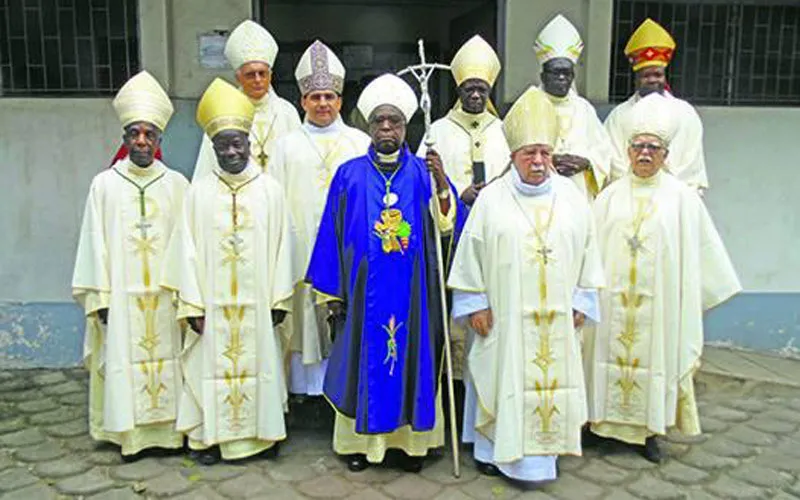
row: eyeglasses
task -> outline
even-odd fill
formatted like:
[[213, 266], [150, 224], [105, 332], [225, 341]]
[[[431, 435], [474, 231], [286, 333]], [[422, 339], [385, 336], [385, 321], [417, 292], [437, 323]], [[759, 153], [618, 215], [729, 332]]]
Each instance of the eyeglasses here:
[[657, 144], [649, 143], [635, 143], [630, 145], [631, 148], [638, 152], [643, 152], [641, 151], [649, 150], [653, 152], [659, 152], [665, 149], [663, 146]]

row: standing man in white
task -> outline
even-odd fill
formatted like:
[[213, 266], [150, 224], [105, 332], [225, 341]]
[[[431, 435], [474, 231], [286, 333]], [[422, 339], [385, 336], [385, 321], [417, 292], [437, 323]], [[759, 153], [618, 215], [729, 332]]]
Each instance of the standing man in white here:
[[592, 105], [572, 88], [575, 77], [575, 67], [584, 47], [583, 41], [575, 27], [563, 16], [559, 14], [543, 29], [536, 40], [534, 47], [541, 69], [541, 86], [555, 107], [558, 117], [558, 137], [553, 154], [553, 164], [558, 173], [572, 180], [589, 201], [593, 200], [606, 181], [610, 171], [612, 149], [610, 140]]
[[[300, 126], [300, 120], [296, 109], [287, 101], [277, 95], [271, 84], [274, 62], [278, 52], [277, 42], [265, 28], [250, 20], [245, 20], [230, 33], [225, 48], [225, 55], [234, 71], [241, 89], [250, 100], [255, 109], [252, 128], [250, 132], [250, 149], [253, 162], [263, 170], [267, 171], [273, 144], [277, 138]], [[208, 136], [204, 135], [193, 175], [192, 182], [211, 173], [217, 165], [212, 143]]]
[[[322, 216], [332, 178], [340, 165], [353, 158], [366, 154], [371, 142], [369, 136], [357, 129], [347, 126], [340, 117], [345, 75], [345, 69], [338, 57], [325, 45], [317, 40], [305, 51], [298, 64], [295, 74], [302, 96], [301, 104], [305, 112], [303, 125], [277, 140], [270, 163], [270, 173], [283, 187], [298, 234], [298, 260], [304, 271], [308, 264]], [[285, 355], [291, 351], [289, 389], [292, 394], [321, 395], [331, 342], [327, 318], [328, 308], [306, 283], [299, 283], [295, 290], [292, 313], [282, 326]]]

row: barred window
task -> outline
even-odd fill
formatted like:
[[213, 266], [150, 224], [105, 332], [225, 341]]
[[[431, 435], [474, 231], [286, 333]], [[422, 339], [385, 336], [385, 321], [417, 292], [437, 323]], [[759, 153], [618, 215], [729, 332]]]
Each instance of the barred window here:
[[700, 105], [760, 105], [783, 106], [800, 105], [800, 1], [780, 0], [755, 4], [752, 0], [735, 0], [724, 3], [712, 0], [696, 1], [683, 1], [615, 0], [610, 83], [610, 100], [615, 103], [625, 100], [633, 90], [634, 85], [632, 72], [623, 51], [628, 39], [635, 29], [648, 17], [656, 21], [671, 33], [677, 44], [674, 58], [668, 69], [668, 79], [675, 94]]
[[0, 0], [0, 95], [13, 96], [92, 95], [101, 96], [115, 93], [139, 69], [139, 51], [137, 21], [137, 0]]

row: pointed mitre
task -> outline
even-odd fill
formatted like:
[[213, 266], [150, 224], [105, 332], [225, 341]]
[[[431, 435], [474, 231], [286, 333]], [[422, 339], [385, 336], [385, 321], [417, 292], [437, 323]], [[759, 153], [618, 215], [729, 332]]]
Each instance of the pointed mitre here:
[[624, 51], [634, 71], [651, 66], [667, 67], [673, 56], [676, 44], [671, 35], [661, 26], [653, 20], [648, 18], [634, 31], [626, 45]]
[[225, 45], [224, 54], [234, 70], [238, 70], [243, 65], [249, 62], [264, 62], [272, 68], [278, 52], [278, 45], [272, 35], [262, 26], [250, 20], [245, 20], [236, 27], [230, 34]]
[[453, 58], [450, 65], [453, 76], [457, 85], [461, 85], [465, 80], [475, 78], [482, 80], [493, 86], [500, 71], [501, 67], [500, 61], [494, 49], [479, 35], [475, 35], [463, 45], [457, 52]]
[[220, 78], [216, 78], [205, 91], [198, 104], [196, 119], [207, 135], [212, 138], [223, 130], [238, 130], [249, 133], [253, 121], [254, 107], [248, 98], [238, 89]]
[[548, 96], [541, 90], [535, 87], [530, 87], [514, 103], [503, 121], [503, 130], [507, 139], [509, 147], [512, 152], [517, 150], [524, 146], [535, 144], [542, 144], [554, 147], [557, 139], [558, 131], [558, 119], [556, 110]]
[[629, 119], [627, 135], [629, 141], [639, 135], [645, 134], [657, 136], [663, 140], [665, 144], [669, 144], [677, 131], [678, 122], [675, 115], [675, 107], [669, 98], [659, 93], [654, 92], [638, 100], [633, 107]]
[[302, 95], [306, 95], [310, 92], [321, 90], [332, 90], [341, 95], [344, 85], [345, 69], [342, 63], [332, 50], [320, 41], [316, 40], [304, 52], [295, 70], [295, 76]]
[[559, 58], [566, 58], [576, 64], [584, 48], [584, 44], [578, 31], [563, 15], [559, 14], [548, 23], [538, 36], [534, 44], [534, 48], [537, 59], [541, 65], [552, 59]]
[[155, 78], [146, 71], [141, 71], [126, 82], [118, 92], [112, 103], [114, 109], [122, 124], [123, 128], [132, 123], [142, 121], [151, 123], [163, 131], [173, 113], [174, 109], [168, 96]]
[[418, 103], [417, 98], [412, 88], [401, 78], [391, 73], [386, 73], [376, 78], [367, 85], [358, 99], [357, 106], [363, 117], [368, 120], [372, 112], [378, 107], [385, 104], [393, 105], [401, 111], [405, 117], [407, 122], [411, 120], [418, 107]]

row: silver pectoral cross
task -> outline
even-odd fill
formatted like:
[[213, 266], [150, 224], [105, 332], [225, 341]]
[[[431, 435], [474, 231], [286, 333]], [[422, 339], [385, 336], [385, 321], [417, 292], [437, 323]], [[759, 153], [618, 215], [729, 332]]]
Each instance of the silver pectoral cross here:
[[146, 239], [147, 237], [147, 233], [148, 229], [152, 227], [152, 224], [147, 221], [146, 217], [142, 216], [139, 221], [135, 226], [140, 232], [141, 238]]
[[542, 245], [536, 249], [537, 256], [541, 263], [545, 266], [553, 260], [549, 257], [554, 251], [546, 245]]
[[639, 237], [638, 232], [631, 237], [626, 239], [631, 253], [635, 253], [644, 248], [643, 241]]

